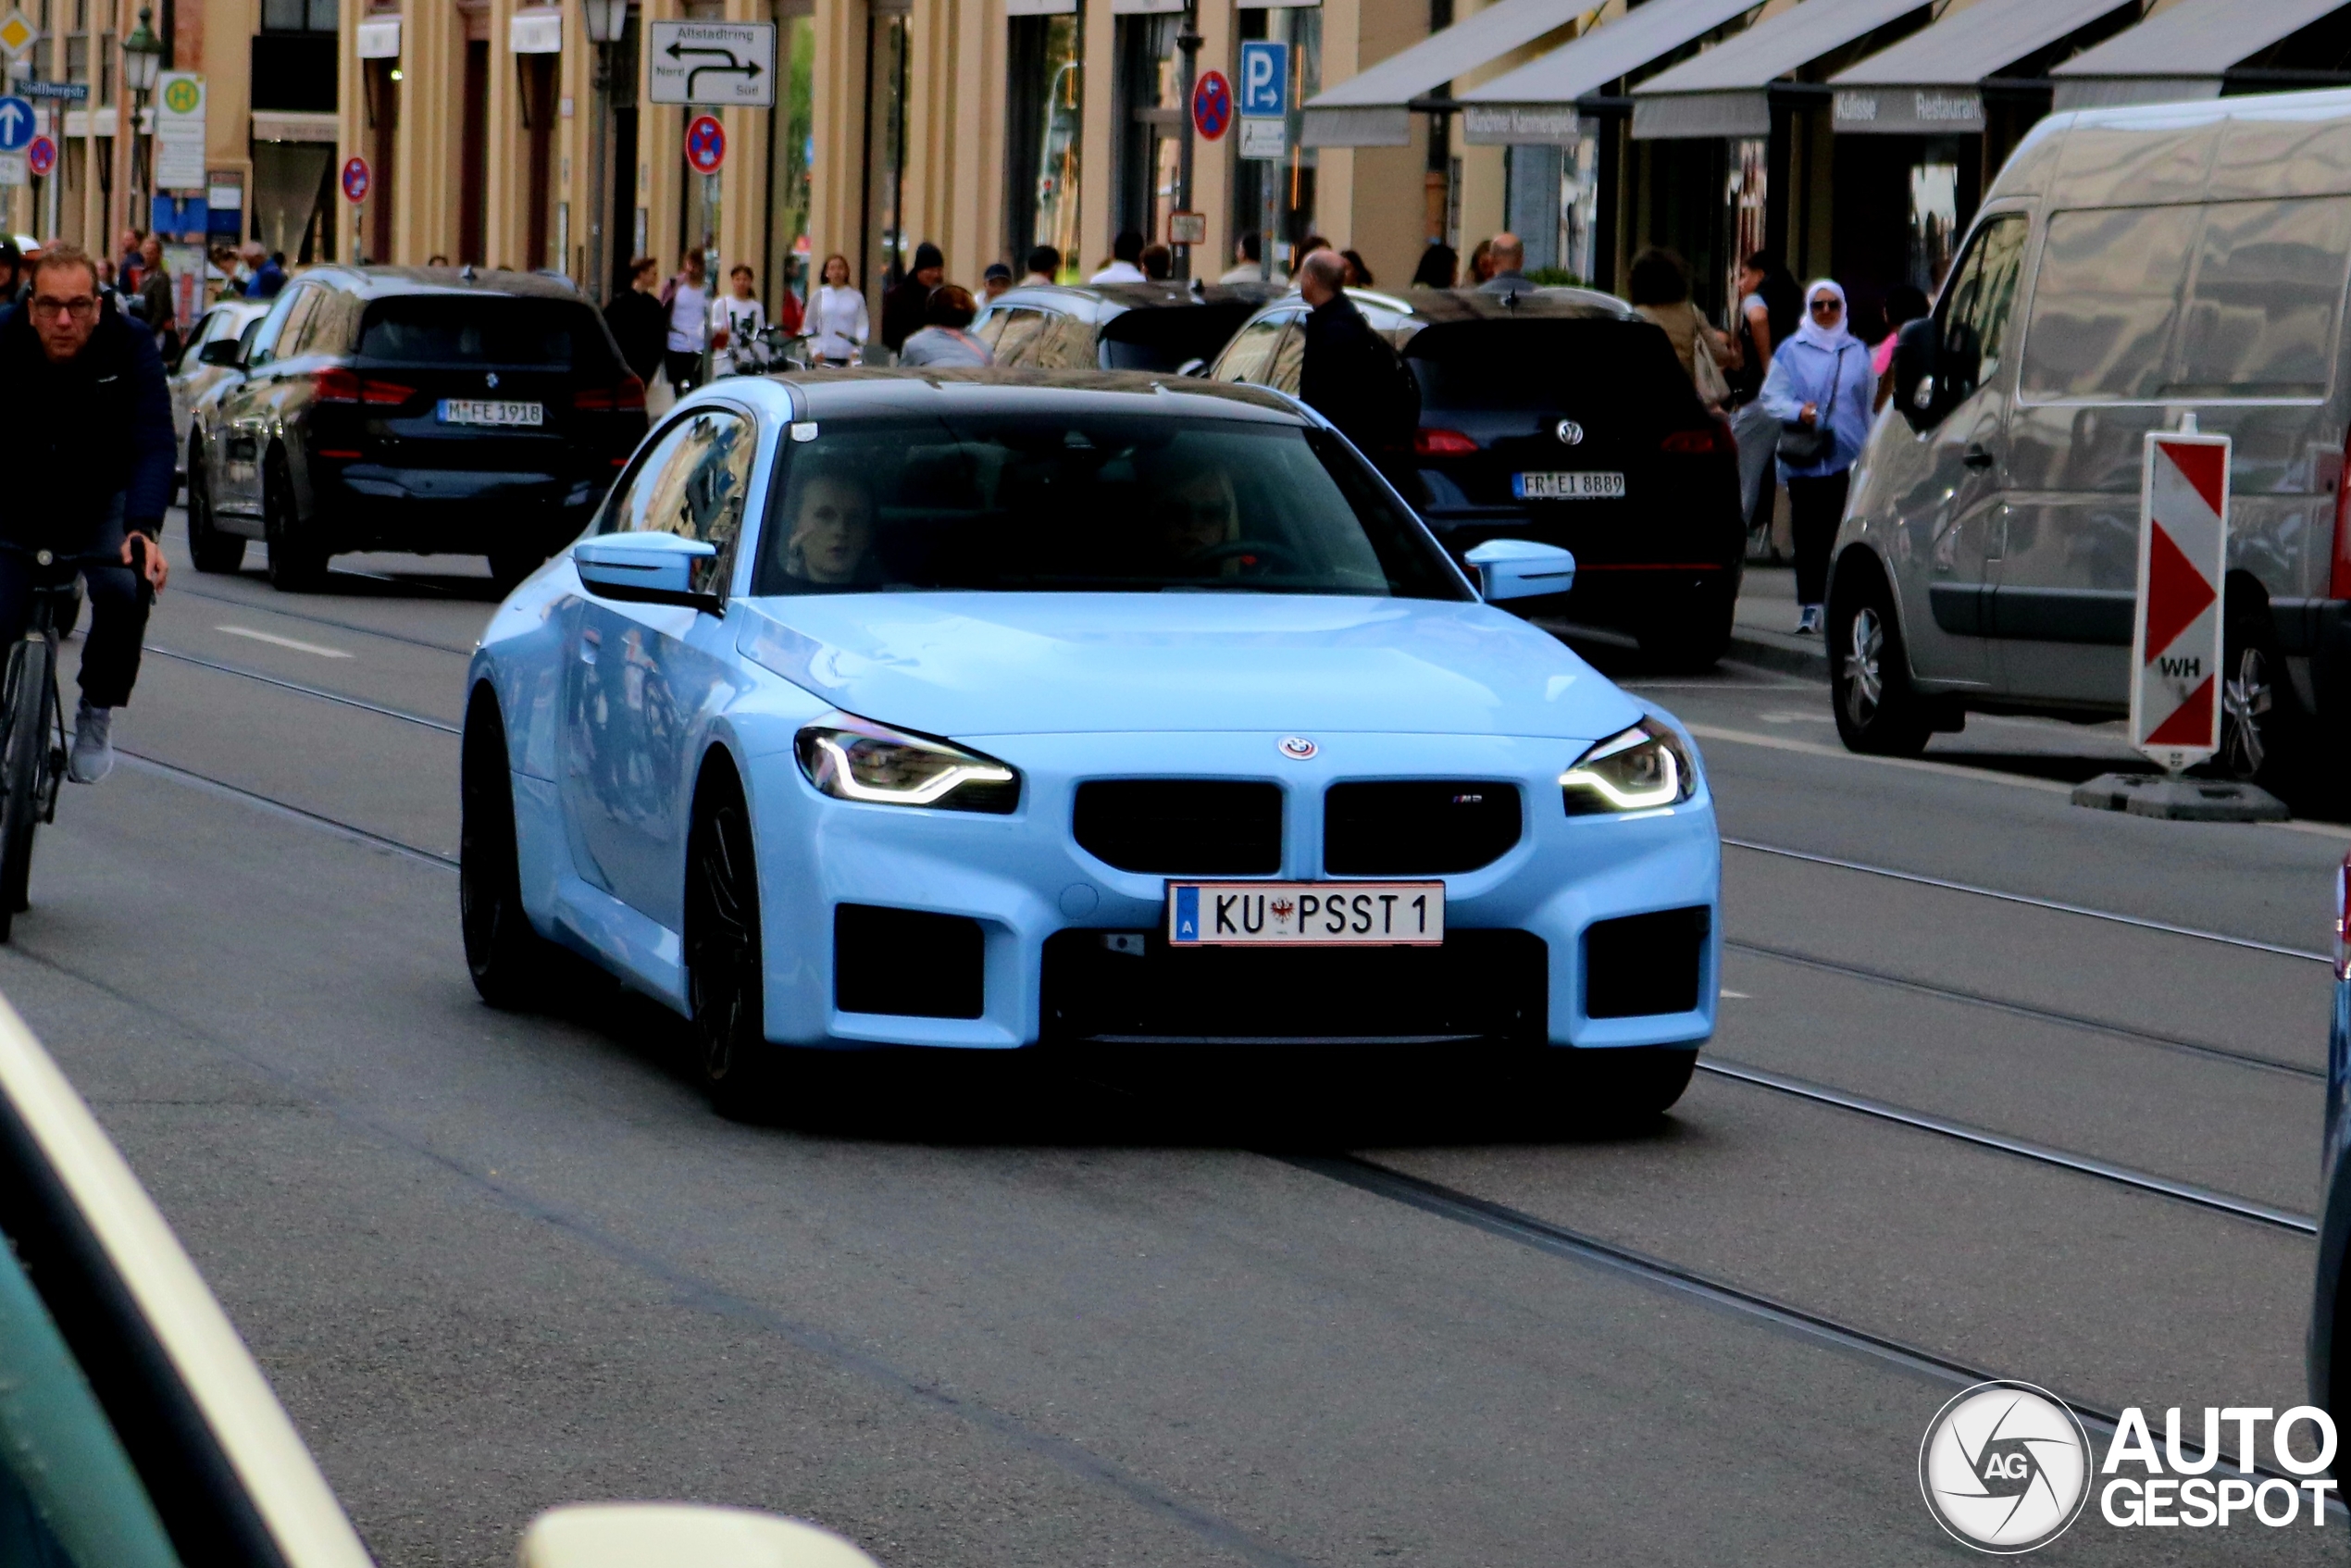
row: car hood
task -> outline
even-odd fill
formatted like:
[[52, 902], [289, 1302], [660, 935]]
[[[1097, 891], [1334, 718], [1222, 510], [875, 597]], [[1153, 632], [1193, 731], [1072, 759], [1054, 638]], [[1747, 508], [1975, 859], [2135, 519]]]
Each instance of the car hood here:
[[840, 708], [888, 724], [941, 736], [1135, 731], [1368, 732], [1496, 734], [1594, 740], [1637, 722], [1641, 708], [1553, 637], [1503, 612], [1474, 603], [1263, 594], [921, 593], [773, 597], [741, 604], [740, 653]]

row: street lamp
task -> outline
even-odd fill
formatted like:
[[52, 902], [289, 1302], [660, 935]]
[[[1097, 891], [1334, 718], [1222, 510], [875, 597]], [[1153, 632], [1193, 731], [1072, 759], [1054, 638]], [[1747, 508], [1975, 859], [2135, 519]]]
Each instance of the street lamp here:
[[[138, 176], [138, 125], [145, 111], [148, 94], [154, 90], [162, 64], [166, 45], [152, 29], [153, 7], [142, 6], [136, 28], [123, 42], [123, 82], [134, 94], [133, 114], [130, 130], [133, 166], [131, 188], [134, 193], [146, 188]], [[145, 228], [134, 206], [131, 215], [136, 227]]]
[[592, 86], [595, 103], [594, 150], [591, 213], [590, 275], [588, 279], [591, 298], [602, 304], [610, 280], [611, 258], [605, 236], [609, 181], [606, 171], [606, 131], [612, 76], [612, 47], [625, 34], [630, 0], [582, 0], [586, 31], [597, 52]]

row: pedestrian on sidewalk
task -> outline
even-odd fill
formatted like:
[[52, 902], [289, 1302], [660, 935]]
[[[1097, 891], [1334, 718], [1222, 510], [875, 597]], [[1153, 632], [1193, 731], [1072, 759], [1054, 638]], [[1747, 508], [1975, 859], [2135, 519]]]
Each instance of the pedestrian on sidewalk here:
[[850, 268], [845, 256], [837, 253], [826, 257], [819, 275], [819, 283], [809, 303], [803, 324], [815, 360], [823, 366], [846, 367], [856, 362], [870, 334], [868, 313], [863, 293], [852, 284]]
[[138, 290], [144, 324], [155, 341], [159, 354], [168, 365], [175, 358], [179, 346], [175, 305], [175, 284], [164, 264], [162, 241], [152, 232], [141, 242], [141, 275]]
[[1874, 406], [1882, 410], [1893, 394], [1893, 361], [1905, 326], [1930, 314], [1930, 305], [1922, 290], [1907, 282], [1894, 285], [1887, 292], [1885, 311], [1889, 330], [1872, 353], [1872, 365], [1879, 380]]
[[1690, 273], [1679, 255], [1670, 249], [1648, 247], [1633, 258], [1628, 276], [1628, 298], [1637, 313], [1664, 331], [1686, 375], [1690, 378], [1700, 398], [1710, 410], [1719, 410], [1729, 399], [1730, 388], [1721, 369], [1733, 354], [1728, 340], [1712, 327], [1690, 300]]
[[765, 308], [755, 292], [753, 269], [746, 263], [737, 263], [729, 271], [730, 292], [713, 303], [711, 320], [715, 377], [757, 364], [759, 351], [756, 339], [766, 325]]
[[1088, 281], [1092, 284], [1148, 280], [1139, 264], [1146, 246], [1144, 237], [1138, 230], [1127, 229], [1120, 231], [1113, 240], [1113, 259], [1090, 276]]
[[699, 383], [702, 356], [707, 342], [709, 294], [705, 255], [695, 248], [683, 254], [680, 271], [665, 281], [660, 300], [668, 316], [664, 353], [665, 374], [677, 396], [683, 397]]
[[1350, 268], [1342, 254], [1326, 248], [1306, 256], [1296, 276], [1302, 300], [1311, 307], [1304, 327], [1299, 398], [1333, 424], [1362, 454], [1402, 488], [1412, 467], [1412, 442], [1421, 412], [1417, 382], [1387, 339], [1374, 330], [1344, 290]]
[[640, 255], [630, 263], [630, 286], [617, 294], [605, 307], [604, 316], [628, 367], [649, 388], [661, 377], [668, 318], [656, 293], [660, 263], [652, 255]]
[[896, 287], [889, 290], [883, 298], [882, 337], [885, 347], [894, 354], [901, 351], [907, 338], [924, 325], [926, 308], [930, 293], [943, 283], [943, 252], [934, 243], [926, 240], [917, 245], [912, 268]]
[[1867, 348], [1847, 330], [1846, 292], [1834, 280], [1822, 278], [1806, 289], [1805, 316], [1792, 338], [1774, 354], [1760, 399], [1780, 424], [1776, 468], [1789, 489], [1799, 613], [1798, 634], [1820, 632], [1830, 550], [1845, 507], [1852, 469], [1866, 438], [1875, 380]]

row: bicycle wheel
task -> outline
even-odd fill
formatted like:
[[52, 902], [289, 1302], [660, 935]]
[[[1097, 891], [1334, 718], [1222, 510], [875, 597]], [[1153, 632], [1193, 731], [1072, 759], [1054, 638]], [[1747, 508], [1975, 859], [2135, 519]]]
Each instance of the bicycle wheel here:
[[44, 805], [43, 776], [48, 763], [47, 706], [53, 653], [48, 641], [36, 636], [19, 640], [10, 651], [5, 687], [6, 729], [0, 742], [0, 942], [8, 940], [14, 914], [28, 907], [30, 865], [34, 831]]

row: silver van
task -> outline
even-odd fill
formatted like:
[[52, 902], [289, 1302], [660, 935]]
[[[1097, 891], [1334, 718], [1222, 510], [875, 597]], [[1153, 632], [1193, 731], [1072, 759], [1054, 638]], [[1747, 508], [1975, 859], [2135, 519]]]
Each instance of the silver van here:
[[2108, 719], [2127, 713], [2143, 436], [2194, 415], [2200, 430], [2233, 437], [2221, 763], [2236, 776], [2275, 781], [2292, 772], [2318, 735], [2342, 733], [2351, 666], [2351, 537], [2339, 511], [2351, 395], [2344, 303], [2351, 262], [2351, 91], [2327, 91], [2075, 112], [2045, 118], [2010, 157], [1986, 197], [1929, 318], [1907, 329], [1896, 358], [1895, 393], [1864, 450], [1835, 548], [1827, 627], [1836, 723], [1852, 750], [1915, 753], [1934, 730], [1958, 730], [1969, 710]]

